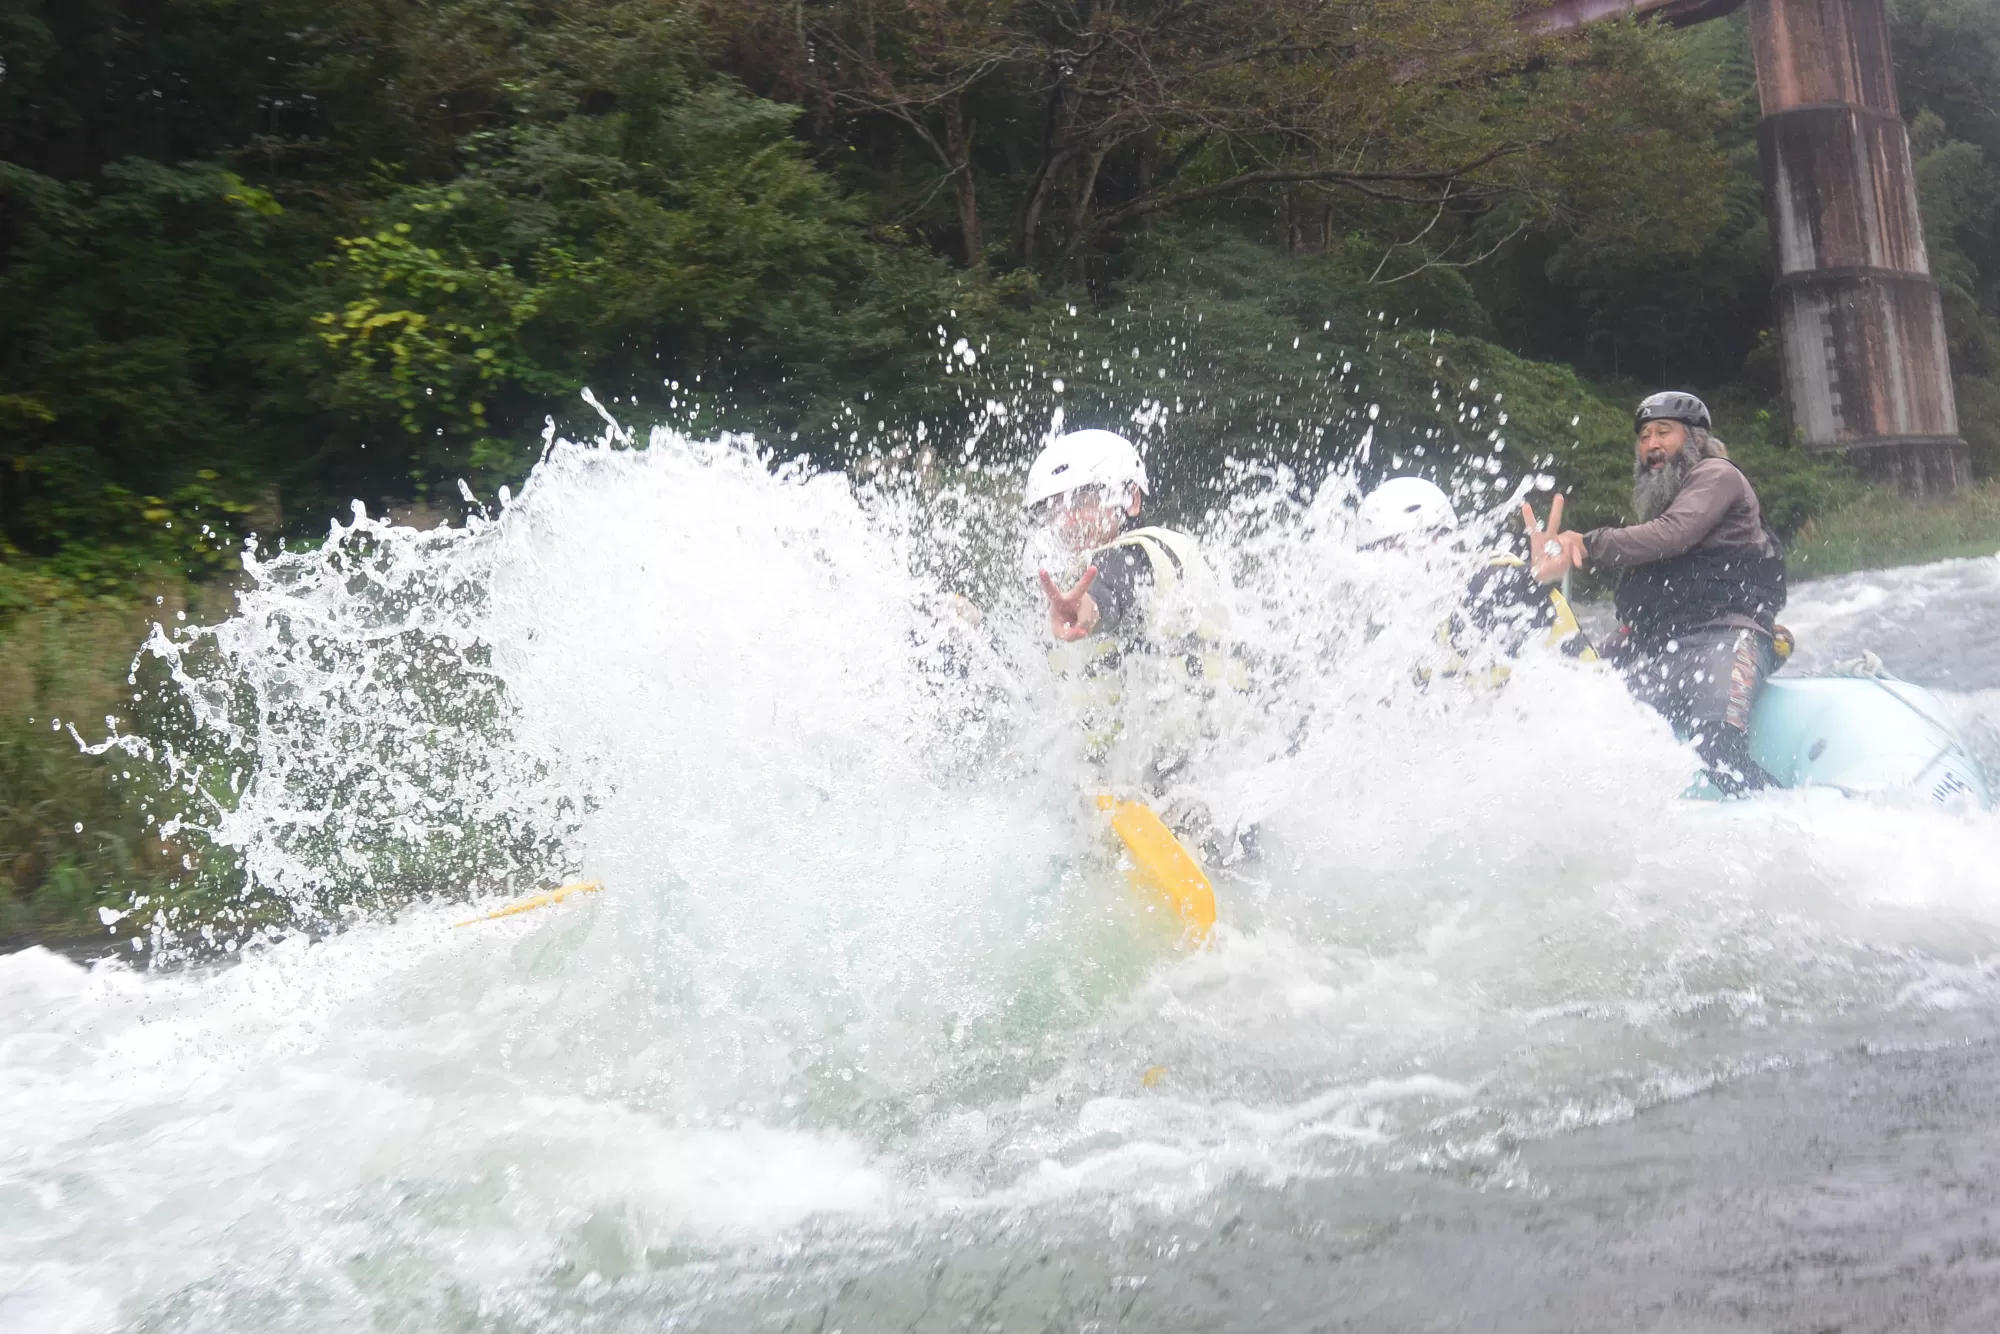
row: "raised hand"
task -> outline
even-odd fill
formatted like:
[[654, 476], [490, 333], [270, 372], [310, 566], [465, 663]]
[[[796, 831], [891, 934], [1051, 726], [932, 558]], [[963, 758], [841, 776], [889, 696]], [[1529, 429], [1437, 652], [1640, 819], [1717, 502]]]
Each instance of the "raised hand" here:
[[1557, 582], [1573, 569], [1583, 569], [1586, 559], [1586, 551], [1581, 533], [1562, 531], [1561, 523], [1565, 499], [1559, 494], [1552, 499], [1546, 530], [1539, 524], [1530, 504], [1523, 503], [1521, 512], [1528, 543], [1529, 560], [1534, 577], [1543, 585]]
[[1095, 565], [1087, 569], [1077, 584], [1071, 589], [1063, 590], [1046, 570], [1039, 571], [1039, 579], [1050, 604], [1050, 628], [1056, 639], [1066, 642], [1078, 641], [1092, 633], [1100, 619], [1099, 607], [1087, 591], [1099, 573]]

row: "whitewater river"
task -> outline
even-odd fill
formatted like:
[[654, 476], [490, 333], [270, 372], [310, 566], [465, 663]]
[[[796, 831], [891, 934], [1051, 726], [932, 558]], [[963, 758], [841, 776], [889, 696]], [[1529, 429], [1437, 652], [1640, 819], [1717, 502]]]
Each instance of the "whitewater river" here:
[[[189, 729], [128, 743], [212, 794], [173, 835], [230, 851], [256, 888], [242, 921], [153, 920], [148, 970], [27, 949], [0, 959], [0, 1321], [4, 1331], [1307, 1330], [1988, 1330], [2000, 1322], [2000, 822], [1991, 814], [1776, 796], [1726, 808], [1679, 801], [1691, 756], [1610, 677], [1531, 654], [1499, 692], [1418, 679], [1462, 564], [1353, 551], [1337, 484], [1312, 504], [1254, 484], [1203, 527], [1232, 584], [1254, 686], [1212, 705], [1164, 803], [1208, 812], [1222, 924], [1210, 949], [1189, 954], [1127, 894], [1086, 795], [1101, 779], [1040, 655], [1031, 603], [1013, 573], [1007, 513], [970, 493], [859, 496], [842, 478], [773, 472], [731, 449], [660, 436], [646, 452], [559, 447], [512, 504], [467, 529], [419, 534], [360, 520], [323, 549], [263, 563], [232, 622], [154, 641]], [[1807, 668], [1875, 649], [1897, 673], [1940, 689], [1991, 771], [2000, 771], [2000, 558], [1804, 583], [1788, 611]], [[570, 877], [604, 886], [551, 908], [460, 929], [471, 910]], [[1135, 724], [1107, 760], [1114, 785], [1156, 751]]]

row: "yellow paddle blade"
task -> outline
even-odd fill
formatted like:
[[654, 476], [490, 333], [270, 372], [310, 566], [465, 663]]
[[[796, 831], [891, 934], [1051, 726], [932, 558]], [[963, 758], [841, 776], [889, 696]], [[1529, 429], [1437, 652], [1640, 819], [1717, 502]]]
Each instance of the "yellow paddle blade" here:
[[1171, 910], [1184, 927], [1186, 941], [1196, 946], [1205, 943], [1213, 927], [1216, 914], [1213, 889], [1201, 866], [1153, 811], [1142, 802], [1120, 800], [1106, 793], [1097, 798], [1098, 809], [1110, 811], [1112, 828], [1128, 850], [1127, 878], [1135, 892]]
[[593, 880], [572, 882], [549, 891], [533, 895], [482, 915], [454, 923], [457, 928], [515, 915], [561, 902], [573, 894], [600, 892], [601, 883]]

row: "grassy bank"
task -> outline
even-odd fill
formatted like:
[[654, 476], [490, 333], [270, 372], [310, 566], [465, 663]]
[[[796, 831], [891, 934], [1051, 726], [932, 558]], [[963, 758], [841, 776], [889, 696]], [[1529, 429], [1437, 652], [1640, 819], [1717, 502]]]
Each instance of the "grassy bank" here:
[[1936, 503], [1913, 501], [1893, 493], [1875, 490], [1807, 519], [1793, 540], [1790, 561], [1794, 579], [1825, 577], [1862, 569], [1907, 565], [1952, 558], [1987, 556], [2000, 552], [2000, 479], [1989, 479], [1948, 502]]
[[154, 771], [118, 751], [97, 757], [82, 752], [68, 731], [71, 722], [87, 740], [102, 738], [108, 716], [143, 729], [147, 723], [129, 680], [136, 652], [154, 621], [222, 613], [229, 595], [224, 587], [193, 585], [171, 575], [141, 577], [116, 593], [91, 593], [28, 562], [0, 562], [0, 797], [0, 944], [37, 940], [60, 943], [107, 937], [100, 911], [122, 912], [138, 897], [172, 895], [186, 872], [180, 860], [188, 850], [157, 837], [158, 812], [172, 808]]

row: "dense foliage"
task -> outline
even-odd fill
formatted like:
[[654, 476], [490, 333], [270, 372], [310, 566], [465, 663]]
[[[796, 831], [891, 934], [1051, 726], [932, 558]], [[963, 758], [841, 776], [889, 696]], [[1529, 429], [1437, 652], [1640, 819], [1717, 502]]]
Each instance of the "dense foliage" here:
[[[25, 0], [7, 8], [0, 97], [0, 528], [11, 552], [58, 558], [76, 579], [113, 585], [141, 566], [213, 569], [247, 529], [313, 531], [348, 502], [456, 504], [461, 479], [482, 495], [525, 471], [547, 419], [589, 421], [577, 392], [759, 429], [829, 458], [875, 442], [849, 421], [942, 421], [966, 391], [941, 385], [936, 328], [983, 342], [1103, 341], [1139, 295], [1161, 346], [1206, 298], [1172, 278], [1182, 261], [1245, 243], [1297, 260], [1322, 325], [1357, 327], [1378, 313], [1589, 365], [1602, 328], [1616, 328], [1648, 272], [1678, 263], [1709, 274], [1756, 211], [1740, 180], [1742, 97], [1715, 52], [1741, 46], [1740, 32], [1692, 38], [1620, 25], [1556, 45], [1463, 36], [1511, 31], [1502, 0], [1345, 0], [1342, 4], [871, 3], [693, 5], [682, 1], [165, 0], [150, 4]], [[1291, 279], [1267, 281], [1272, 330], [1234, 323], [1215, 353], [1236, 363], [1296, 320]], [[1686, 376], [1726, 380], [1740, 368], [1691, 331]], [[1732, 322], [1762, 278], [1751, 258]], [[1251, 377], [1276, 383], [1294, 372], [1274, 362]], [[1061, 327], [1072, 304], [1095, 333]]]

